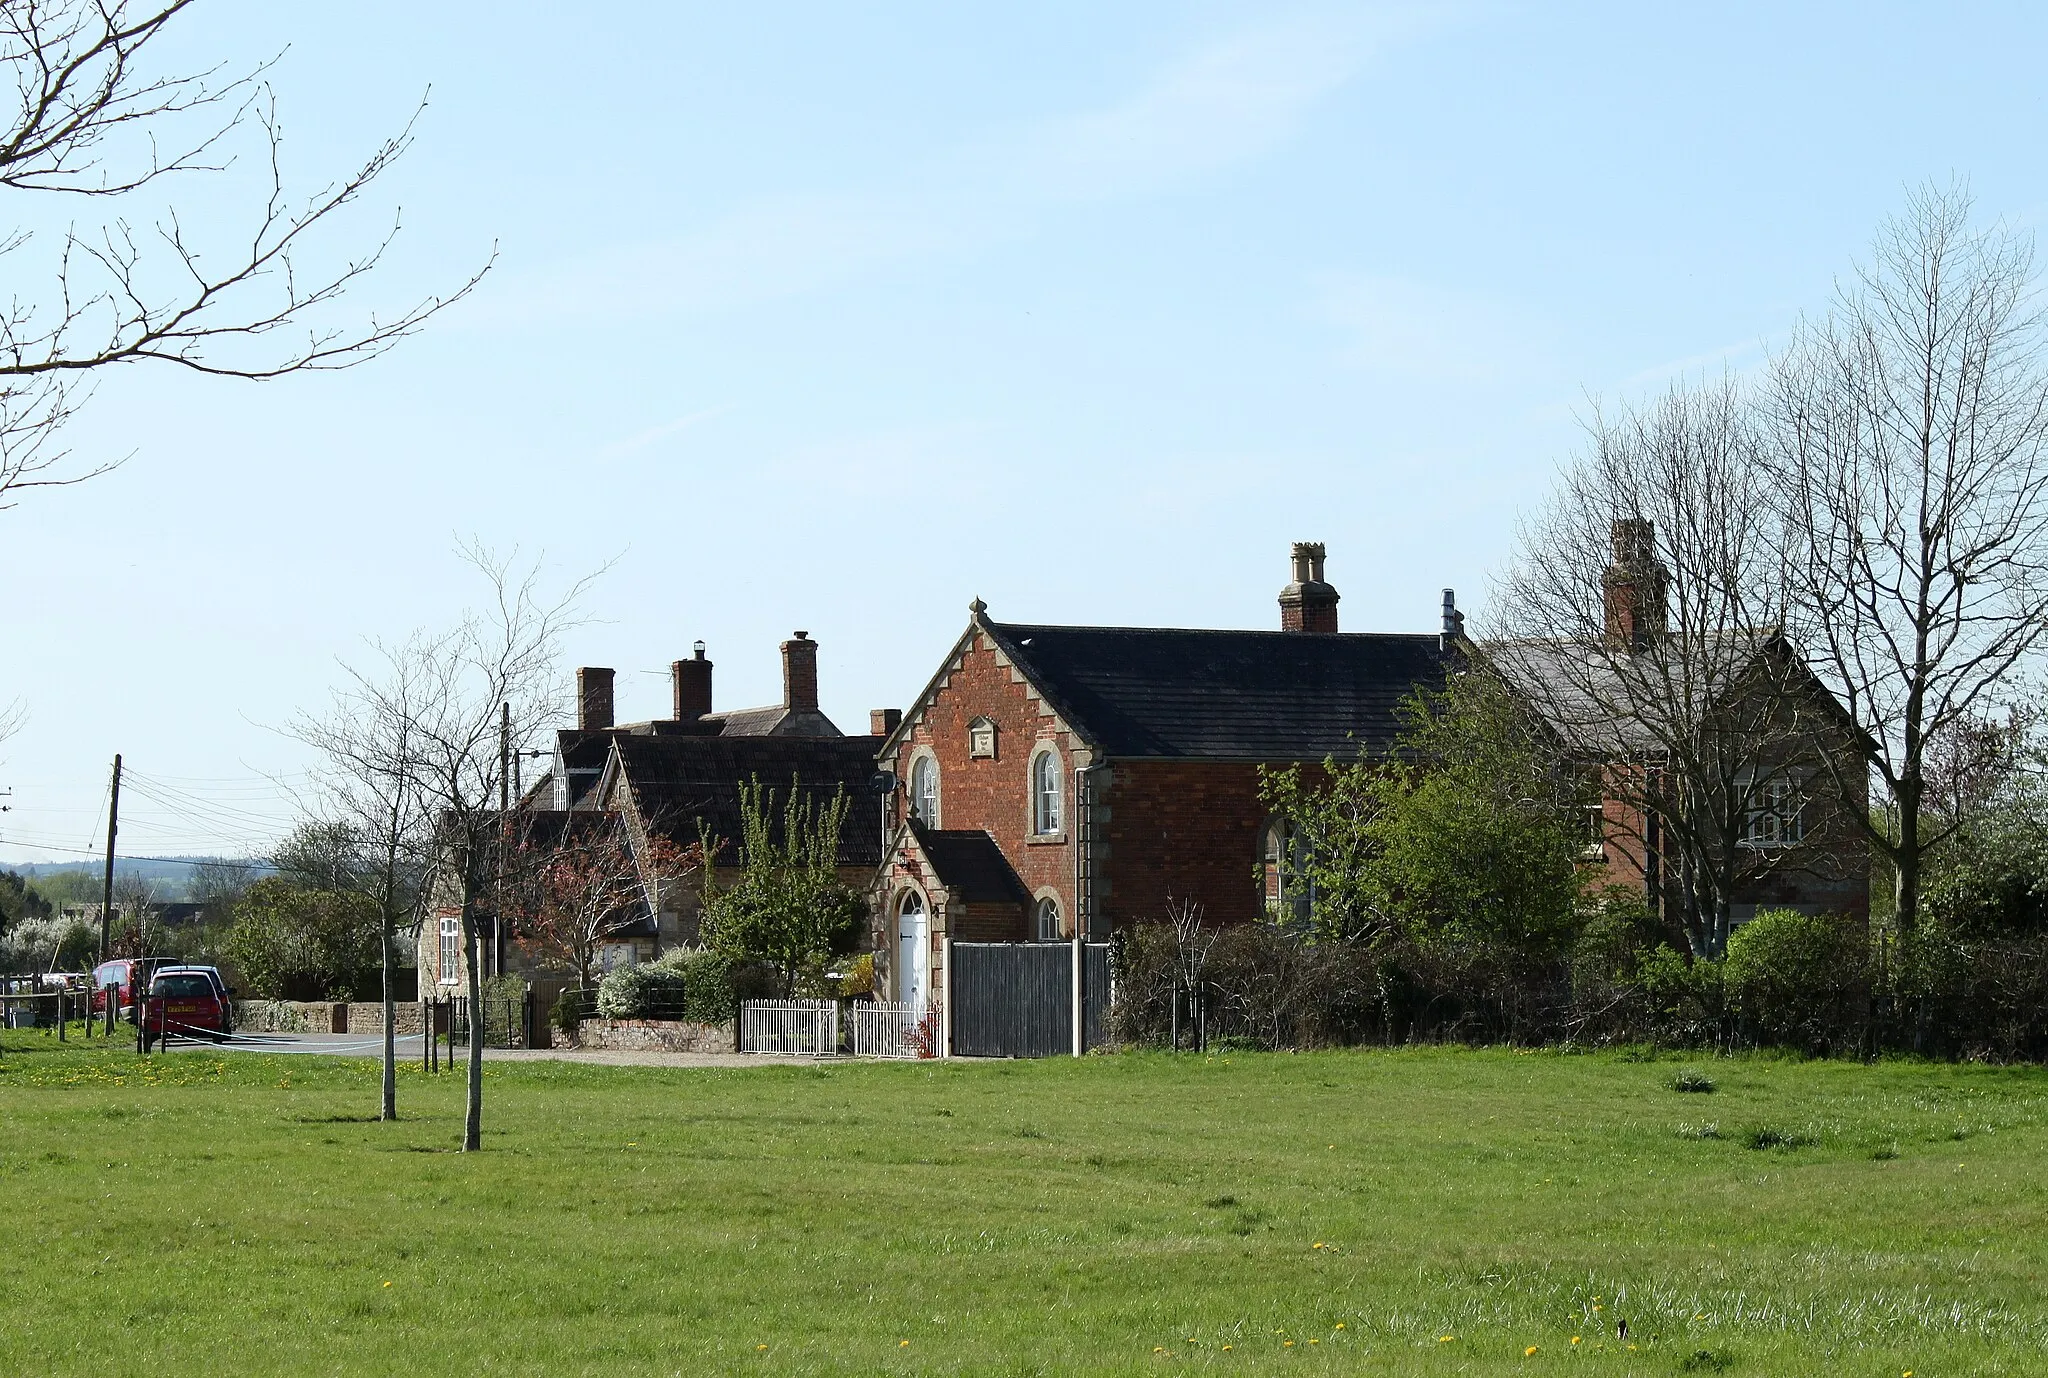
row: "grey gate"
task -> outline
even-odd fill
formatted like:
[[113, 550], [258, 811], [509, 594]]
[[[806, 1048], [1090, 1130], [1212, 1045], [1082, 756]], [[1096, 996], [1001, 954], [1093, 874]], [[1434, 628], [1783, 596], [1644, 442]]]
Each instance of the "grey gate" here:
[[[959, 1056], [1030, 1057], [1066, 1055], [1072, 1051], [1073, 946], [1068, 942], [983, 944], [951, 943], [951, 1051]], [[1084, 944], [1083, 979], [1084, 1048], [1101, 1043], [1110, 997], [1109, 944]]]

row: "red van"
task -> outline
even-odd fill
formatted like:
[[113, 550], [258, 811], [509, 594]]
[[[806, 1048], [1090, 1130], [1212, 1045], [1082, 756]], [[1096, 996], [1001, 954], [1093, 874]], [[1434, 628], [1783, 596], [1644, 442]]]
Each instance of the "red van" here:
[[145, 1042], [161, 1041], [167, 1035], [222, 1040], [231, 1031], [232, 1015], [229, 994], [216, 968], [195, 966], [167, 966], [158, 970], [151, 980], [145, 1001]]
[[155, 971], [171, 964], [165, 958], [141, 958], [137, 959], [115, 959], [99, 964], [92, 973], [92, 1008], [95, 1015], [104, 1017], [110, 990], [119, 1017], [134, 1023], [134, 1009], [138, 994], [146, 990], [151, 976]]

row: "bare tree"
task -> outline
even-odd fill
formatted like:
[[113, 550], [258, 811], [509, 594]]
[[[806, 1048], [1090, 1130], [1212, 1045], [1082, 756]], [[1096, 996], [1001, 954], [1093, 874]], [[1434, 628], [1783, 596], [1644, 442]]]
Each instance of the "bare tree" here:
[[[0, 117], [0, 190], [102, 202], [107, 216], [97, 224], [72, 222], [41, 237], [21, 223], [0, 235], [0, 258], [42, 284], [0, 304], [0, 507], [16, 490], [76, 483], [107, 471], [109, 463], [73, 464], [58, 435], [86, 398], [86, 381], [112, 366], [144, 361], [171, 363], [199, 373], [255, 380], [348, 367], [381, 354], [474, 288], [489, 262], [448, 294], [426, 297], [392, 314], [342, 318], [343, 298], [380, 264], [398, 229], [396, 220], [363, 248], [308, 266], [325, 229], [408, 149], [419, 112], [352, 172], [304, 196], [287, 193], [269, 62], [235, 74], [220, 67], [182, 74], [157, 67], [158, 42], [194, 0], [134, 6], [124, 0], [51, 0], [0, 5], [0, 68], [12, 76], [16, 100]], [[150, 199], [189, 177], [227, 173], [245, 141], [266, 154], [265, 190], [225, 243], [190, 228], [175, 206]], [[130, 208], [153, 223], [135, 224]]]
[[[2048, 633], [2048, 363], [2030, 238], [2002, 227], [1972, 230], [1966, 190], [1923, 188], [1879, 233], [1871, 259], [1841, 286], [1827, 315], [1804, 323], [1770, 373], [1771, 461], [1801, 644], [1875, 746], [1874, 769], [1889, 808], [1878, 817], [1858, 814], [1872, 842], [1894, 869], [1896, 923], [1905, 931], [1917, 925], [1924, 860], [1955, 826], [1930, 804], [1931, 766], [1946, 737], [1973, 733]], [[1836, 769], [1831, 778], [1844, 799], [1857, 798], [1864, 770]]]
[[589, 988], [591, 972], [608, 941], [639, 922], [642, 914], [659, 914], [662, 895], [702, 869], [703, 844], [681, 846], [653, 832], [636, 841], [617, 814], [524, 811], [511, 826], [509, 859], [504, 882], [495, 901], [499, 912], [515, 919], [519, 945], [542, 961], [575, 971], [578, 990]]
[[538, 565], [525, 565], [472, 545], [462, 553], [487, 581], [488, 604], [443, 633], [418, 633], [398, 644], [379, 644], [374, 669], [350, 669], [344, 696], [375, 742], [361, 749], [377, 770], [393, 772], [392, 791], [404, 794], [408, 819], [416, 813], [432, 854], [424, 883], [423, 914], [452, 908], [460, 915], [471, 1020], [463, 1149], [480, 1149], [482, 1101], [482, 910], [503, 880], [510, 817], [508, 742], [528, 739], [557, 716], [551, 669], [559, 636], [570, 625], [574, 604], [589, 581], [579, 581], [557, 599], [542, 594]]
[[[1734, 379], [1716, 383], [1677, 387], [1652, 404], [1590, 419], [1590, 448], [1563, 476], [1547, 508], [1524, 524], [1515, 561], [1500, 585], [1492, 623], [1482, 635], [1481, 655], [1527, 697], [1584, 775], [1591, 845], [1622, 851], [1640, 867], [1653, 900], [1669, 901], [1694, 953], [1711, 956], [1724, 950], [1736, 888], [1763, 868], [1816, 858], [1815, 850], [1756, 847], [1754, 818], [1774, 789], [1794, 782], [1804, 764], [1789, 724], [1813, 682], [1782, 636], [1785, 596], [1750, 406]], [[1603, 798], [1622, 806], [1593, 816]]]
[[420, 664], [409, 643], [395, 651], [380, 649], [383, 672], [372, 682], [353, 670], [324, 717], [302, 716], [293, 727], [294, 735], [320, 752], [326, 767], [315, 776], [313, 815], [299, 833], [314, 842], [318, 856], [299, 859], [300, 867], [317, 866], [327, 887], [352, 891], [368, 899], [378, 913], [383, 1035], [380, 1120], [396, 1120], [396, 1004], [393, 980], [393, 946], [400, 926], [416, 918], [421, 878], [429, 861], [431, 814], [416, 777], [414, 724], [422, 693]]

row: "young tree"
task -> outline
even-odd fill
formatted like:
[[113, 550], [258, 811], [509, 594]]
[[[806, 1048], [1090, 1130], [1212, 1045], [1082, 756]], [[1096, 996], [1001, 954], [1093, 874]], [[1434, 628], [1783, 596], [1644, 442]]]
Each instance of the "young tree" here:
[[383, 1026], [380, 1120], [396, 1120], [396, 1003], [393, 976], [393, 949], [396, 933], [416, 912], [430, 845], [431, 820], [427, 798], [415, 777], [413, 717], [420, 695], [418, 658], [390, 654], [386, 674], [371, 694], [359, 678], [336, 695], [326, 717], [300, 717], [294, 733], [324, 758], [310, 794], [316, 816], [301, 824], [274, 857], [281, 870], [314, 884], [360, 896], [376, 913]]
[[[511, 820], [509, 767], [512, 744], [535, 736], [556, 717], [551, 674], [559, 637], [570, 624], [574, 605], [589, 580], [579, 581], [557, 600], [542, 594], [538, 565], [519, 565], [472, 545], [462, 553], [485, 578], [490, 601], [445, 633], [417, 633], [400, 644], [378, 644], [375, 669], [349, 669], [343, 696], [371, 774], [390, 772], [392, 799], [406, 801], [387, 818], [420, 818], [430, 852], [424, 883], [425, 908], [456, 910], [462, 930], [470, 1010], [482, 1011], [482, 908], [500, 885], [510, 851], [506, 832]], [[481, 1145], [484, 1020], [471, 1017], [463, 1149], [476, 1152]]]
[[[2034, 279], [2031, 237], [2000, 227], [1972, 229], [1968, 194], [1954, 187], [1922, 189], [1879, 234], [1871, 257], [1841, 289], [1826, 316], [1803, 323], [1792, 346], [1773, 362], [1769, 383], [1771, 495], [1782, 529], [1799, 642], [1875, 746], [1874, 768], [1889, 807], [1876, 818], [1851, 808], [1893, 871], [1896, 923], [1909, 933], [1918, 921], [1926, 860], [1955, 826], [1929, 806], [1930, 755], [1989, 708], [2048, 633], [2048, 337]], [[1843, 798], [1857, 799], [1868, 775], [1861, 762], [1833, 769], [1829, 777]]]
[[739, 874], [731, 887], [719, 890], [713, 862], [721, 848], [708, 838], [703, 847], [707, 900], [702, 929], [708, 947], [738, 959], [768, 963], [777, 970], [784, 995], [794, 994], [800, 977], [821, 968], [841, 941], [854, 931], [866, 911], [864, 898], [837, 876], [839, 840], [849, 804], [842, 790], [821, 805], [794, 782], [778, 815], [774, 793], [755, 780], [740, 787], [742, 834], [738, 844]]
[[[431, 296], [397, 312], [348, 321], [341, 316], [345, 296], [376, 269], [397, 231], [396, 221], [364, 249], [333, 256], [325, 268], [308, 262], [320, 239], [411, 144], [413, 122], [382, 143], [360, 167], [301, 200], [288, 195], [282, 171], [282, 137], [264, 63], [236, 75], [215, 67], [183, 73], [156, 60], [179, 41], [165, 38], [193, 0], [134, 5], [124, 0], [53, 0], [0, 7], [0, 69], [12, 77], [17, 97], [0, 121], [0, 190], [17, 195], [17, 227], [0, 245], [15, 266], [17, 291], [0, 314], [0, 507], [19, 489], [79, 482], [106, 471], [110, 464], [72, 465], [58, 438], [99, 371], [139, 361], [167, 362], [198, 373], [257, 380], [352, 366], [386, 351], [477, 285], [481, 269], [447, 296]], [[266, 187], [233, 232], [214, 244], [198, 227], [225, 203], [219, 196], [205, 197], [206, 216], [184, 216], [156, 196], [197, 178], [226, 173], [243, 142], [253, 142], [267, 170]], [[50, 218], [42, 236], [23, 225], [37, 199], [102, 205], [106, 218], [82, 223], [66, 211]], [[22, 288], [23, 278], [40, 274], [41, 291]]]
[[1724, 950], [1735, 888], [1762, 868], [1810, 857], [1751, 845], [1752, 818], [1768, 799], [1812, 769], [1788, 717], [1812, 699], [1810, 675], [1779, 632], [1788, 611], [1759, 439], [1750, 402], [1733, 379], [1675, 388], [1650, 406], [1591, 418], [1589, 450], [1564, 471], [1550, 503], [1526, 523], [1475, 654], [1528, 700], [1582, 774], [1587, 800], [1615, 799], [1610, 842], [1638, 858], [1658, 902], [1666, 902], [1696, 955], [1716, 956]]
[[514, 918], [518, 944], [542, 960], [575, 971], [579, 990], [590, 987], [590, 974], [604, 944], [636, 922], [642, 912], [659, 913], [664, 893], [701, 868], [702, 846], [682, 847], [652, 834], [636, 849], [622, 821], [608, 814], [566, 814], [525, 815], [514, 824], [513, 856], [497, 910]]

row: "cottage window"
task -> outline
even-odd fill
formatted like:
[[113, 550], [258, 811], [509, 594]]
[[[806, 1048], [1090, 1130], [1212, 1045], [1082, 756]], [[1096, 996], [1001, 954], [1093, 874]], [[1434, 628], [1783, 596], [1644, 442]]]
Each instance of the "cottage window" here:
[[1035, 755], [1032, 760], [1033, 832], [1042, 836], [1060, 833], [1062, 823], [1062, 764], [1057, 751], [1048, 748]]
[[1745, 824], [1743, 843], [1755, 848], [1772, 848], [1796, 845], [1804, 841], [1804, 800], [1796, 780], [1782, 776], [1766, 780], [1752, 789]]
[[1057, 941], [1062, 937], [1059, 899], [1053, 896], [1045, 896], [1038, 900], [1035, 907], [1035, 936], [1040, 941]]
[[439, 920], [439, 950], [438, 979], [441, 984], [453, 985], [459, 982], [460, 976], [461, 926], [459, 916], [442, 916]]
[[926, 827], [937, 827], [939, 816], [939, 783], [937, 762], [932, 756], [920, 756], [912, 765], [910, 784], [910, 806], [913, 816]]
[[1309, 857], [1306, 839], [1287, 819], [1277, 816], [1269, 820], [1261, 835], [1261, 865], [1267, 909], [1277, 921], [1302, 924], [1312, 917], [1315, 898], [1314, 884], [1308, 868]]

